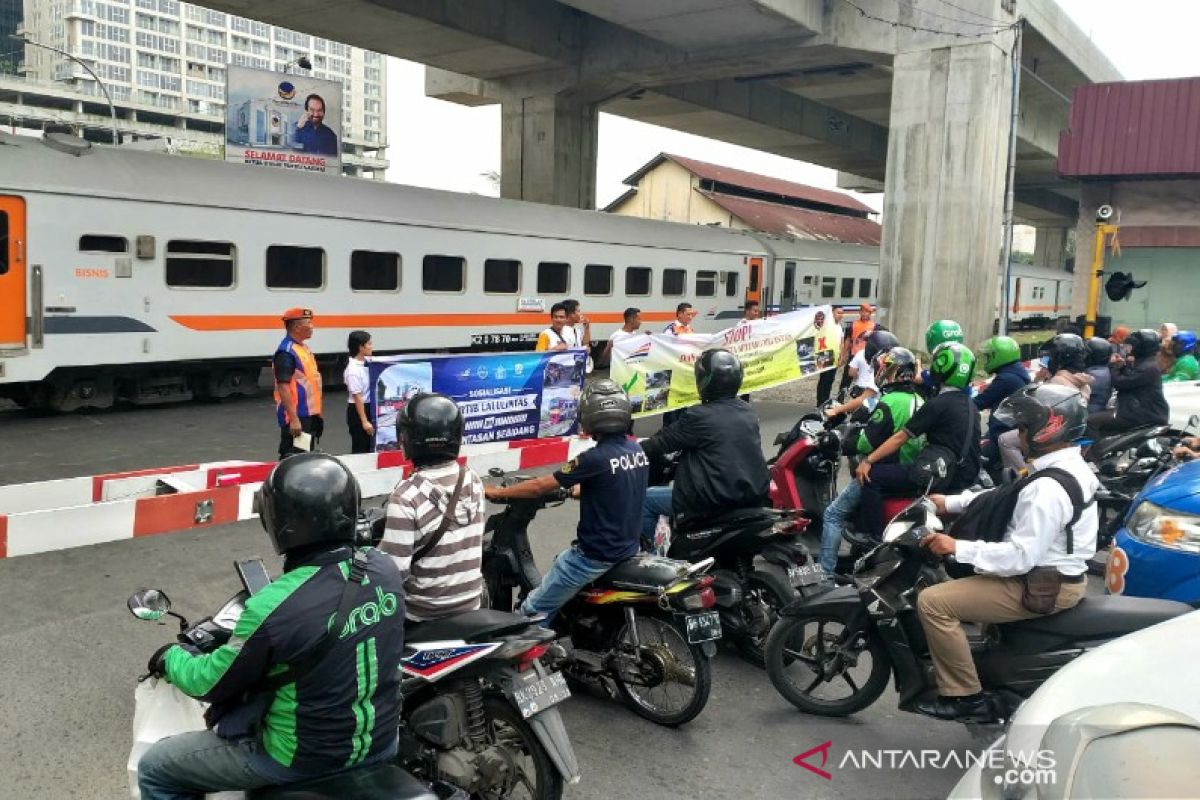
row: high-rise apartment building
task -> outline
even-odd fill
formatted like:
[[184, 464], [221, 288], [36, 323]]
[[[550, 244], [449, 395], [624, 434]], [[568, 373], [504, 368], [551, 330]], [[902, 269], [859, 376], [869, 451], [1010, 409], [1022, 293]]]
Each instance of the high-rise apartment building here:
[[8, 38], [16, 32], [22, 21], [23, 13], [23, 0], [0, 0], [0, 74], [9, 73], [15, 73], [21, 59], [20, 44]]
[[[386, 163], [386, 69], [383, 55], [317, 37], [173, 0], [24, 0], [24, 32], [30, 39], [64, 50], [87, 62], [107, 88], [118, 110], [118, 128], [138, 137], [163, 137], [162, 128], [178, 130], [177, 137], [202, 149], [219, 148], [225, 111], [226, 66], [234, 65], [306, 75], [341, 82], [343, 89], [343, 171], [352, 175], [382, 179]], [[39, 82], [73, 83], [84, 95], [102, 95], [93, 78], [74, 61], [42, 48], [25, 47], [25, 76]], [[303, 70], [295, 63], [303, 56], [311, 62], [311, 70]], [[95, 101], [88, 101], [87, 108], [95, 112]]]

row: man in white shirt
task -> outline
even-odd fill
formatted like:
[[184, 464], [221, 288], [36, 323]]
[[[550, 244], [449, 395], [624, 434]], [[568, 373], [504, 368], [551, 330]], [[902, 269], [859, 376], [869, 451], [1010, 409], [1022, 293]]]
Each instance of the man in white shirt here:
[[613, 345], [621, 340], [636, 336], [647, 335], [640, 331], [641, 325], [640, 309], [633, 307], [625, 309], [623, 316], [624, 325], [610, 336], [603, 352], [601, 363], [606, 363], [610, 362]]
[[[1086, 593], [1087, 562], [1096, 552], [1098, 517], [1094, 499], [1099, 483], [1074, 442], [1085, 433], [1087, 406], [1077, 389], [1045, 383], [1013, 394], [996, 409], [993, 417], [1019, 430], [1022, 448], [1032, 460], [1032, 475], [1013, 486], [1017, 496], [1002, 537], [995, 541], [963, 541], [941, 533], [929, 535], [920, 543], [938, 555], [953, 555], [960, 564], [972, 565], [977, 575], [934, 585], [917, 595], [918, 614], [927, 638], [940, 696], [936, 700], [917, 703], [917, 710], [937, 718], [990, 722], [991, 715], [961, 622], [1003, 623], [1056, 613], [1074, 607]], [[941, 513], [958, 514], [975, 502], [996, 503], [1005, 489], [951, 496], [930, 495]], [[1079, 505], [1074, 502], [1065, 485], [1072, 480], [1078, 489]]]
[[877, 355], [899, 345], [898, 339], [886, 329], [879, 327], [868, 336], [865, 347], [853, 356], [849, 366], [849, 373], [852, 377], [854, 386], [853, 397], [845, 403], [833, 405], [828, 412], [829, 416], [836, 416], [844, 414], [851, 414], [864, 405], [868, 411], [873, 410], [879, 395], [879, 391], [874, 379], [874, 370], [872, 363]]
[[551, 326], [539, 334], [535, 350], [540, 351], [575, 349], [580, 346], [576, 330], [573, 326], [568, 324], [568, 313], [564, 303], [555, 303], [551, 308]]
[[372, 397], [371, 386], [366, 360], [372, 355], [373, 347], [370, 334], [366, 331], [357, 330], [350, 333], [348, 337], [349, 360], [343, 376], [347, 391], [347, 423], [352, 445], [351, 453], [367, 453], [373, 450], [374, 427], [370, 420]]

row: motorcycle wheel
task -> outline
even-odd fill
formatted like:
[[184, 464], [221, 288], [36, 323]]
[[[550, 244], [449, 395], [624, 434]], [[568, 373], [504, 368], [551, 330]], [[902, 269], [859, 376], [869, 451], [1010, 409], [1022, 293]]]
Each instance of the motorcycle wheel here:
[[489, 740], [502, 748], [519, 773], [511, 785], [472, 795], [472, 800], [505, 800], [509, 798], [529, 800], [560, 800], [563, 792], [563, 779], [530, 726], [504, 697], [488, 694], [484, 699], [484, 710]]
[[[771, 682], [782, 695], [799, 710], [815, 715], [839, 717], [858, 712], [874, 703], [886, 688], [890, 671], [890, 662], [885, 646], [874, 634], [867, 634], [864, 646], [850, 647], [850, 639], [858, 637], [847, 631], [842, 620], [831, 614], [816, 613], [793, 617], [784, 617], [774, 627], [765, 646], [766, 669]], [[869, 669], [863, 670], [859, 662], [864, 655], [870, 658]], [[847, 691], [833, 691], [843, 686]]]
[[[711, 665], [698, 645], [690, 645], [679, 629], [667, 621], [656, 617], [637, 616], [638, 639], [646, 653], [639, 665], [640, 671], [652, 674], [651, 680], [643, 682], [626, 681], [619, 668], [613, 676], [622, 700], [634, 713], [657, 724], [673, 727], [687, 723], [698, 715], [707, 703], [711, 689]], [[615, 637], [613, 647], [619, 658], [629, 658], [634, 646], [627, 625], [623, 625]]]
[[748, 596], [756, 594], [765, 607], [768, 618], [767, 628], [757, 635], [747, 634], [736, 639], [735, 644], [743, 658], [750, 663], [760, 668], [765, 668], [764, 647], [770, 632], [779, 618], [779, 611], [795, 599], [796, 593], [786, 580], [775, 574], [755, 569], [750, 575], [748, 581]]

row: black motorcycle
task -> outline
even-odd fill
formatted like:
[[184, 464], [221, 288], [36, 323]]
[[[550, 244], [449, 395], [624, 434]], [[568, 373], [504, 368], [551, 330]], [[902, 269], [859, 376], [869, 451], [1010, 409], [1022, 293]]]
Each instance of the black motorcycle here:
[[[714, 608], [713, 576], [703, 575], [712, 562], [695, 565], [649, 555], [639, 555], [620, 563], [573, 597], [555, 614], [552, 625], [558, 643], [545, 654], [546, 663], [581, 684], [598, 687], [621, 700], [637, 714], [660, 725], [679, 726], [696, 717], [706, 705], [711, 687], [711, 658], [716, 652], [715, 640], [721, 636], [721, 618]], [[494, 609], [511, 612], [543, 579], [529, 544], [528, 527], [540, 509], [566, 500], [568, 494], [562, 490], [537, 499], [508, 499], [486, 522], [482, 571], [489, 605]], [[504, 477], [500, 470], [492, 470], [491, 477]], [[505, 484], [526, 479], [517, 475]]]
[[[884, 542], [857, 562], [852, 584], [799, 600], [785, 608], [766, 645], [767, 670], [773, 684], [788, 701], [804, 712], [825, 716], [845, 716], [869, 707], [881, 694], [893, 674], [901, 710], [914, 711], [918, 701], [935, 698], [937, 690], [925, 635], [917, 617], [916, 598], [921, 590], [947, 579], [939, 558], [920, 546], [921, 539], [939, 527], [931, 501], [920, 499], [894, 519], [885, 533]], [[1116, 596], [1087, 597], [1073, 609], [1043, 617], [982, 628], [971, 637], [974, 660], [995, 721], [1004, 720], [1057, 669], [1100, 644], [1191, 611], [1186, 604], [1162, 600]]]

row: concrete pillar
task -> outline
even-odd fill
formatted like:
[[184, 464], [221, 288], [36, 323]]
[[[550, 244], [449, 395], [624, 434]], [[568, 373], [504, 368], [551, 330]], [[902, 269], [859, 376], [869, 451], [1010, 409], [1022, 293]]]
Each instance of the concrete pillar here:
[[1034, 258], [1034, 263], [1039, 266], [1044, 266], [1056, 269], [1061, 269], [1065, 266], [1068, 229], [1059, 227], [1038, 227], [1036, 231]]
[[923, 331], [931, 321], [942, 318], [956, 319], [965, 329], [968, 345], [974, 348], [991, 333], [998, 300], [998, 275], [1010, 108], [1010, 70], [1006, 54], [991, 41], [901, 52], [895, 57], [883, 213], [883, 240], [881, 250], [880, 317], [908, 347], [923, 350]]
[[552, 94], [506, 99], [502, 104], [502, 142], [501, 197], [593, 210], [595, 206], [598, 105], [586, 97], [568, 91]]

